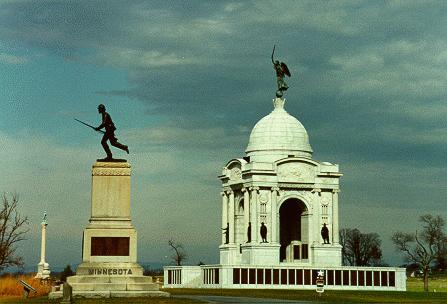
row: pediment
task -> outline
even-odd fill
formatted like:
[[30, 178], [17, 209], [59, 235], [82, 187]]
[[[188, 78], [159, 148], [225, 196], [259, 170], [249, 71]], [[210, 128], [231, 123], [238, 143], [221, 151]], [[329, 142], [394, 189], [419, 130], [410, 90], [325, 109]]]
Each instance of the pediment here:
[[234, 159], [229, 162], [226, 167], [226, 175], [229, 179], [229, 180], [233, 182], [242, 180], [242, 174], [243, 166], [246, 162], [245, 160], [241, 159]]

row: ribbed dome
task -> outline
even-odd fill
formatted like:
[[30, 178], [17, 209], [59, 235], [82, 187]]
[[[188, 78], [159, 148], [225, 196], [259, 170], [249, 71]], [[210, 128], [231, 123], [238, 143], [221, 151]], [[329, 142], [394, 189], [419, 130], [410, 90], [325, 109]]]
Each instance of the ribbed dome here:
[[273, 99], [274, 109], [269, 115], [262, 118], [254, 127], [251, 133], [248, 145], [246, 150], [247, 156], [250, 156], [251, 160], [258, 161], [272, 161], [292, 155], [311, 158], [312, 150], [309, 141], [307, 132], [302, 124], [294, 117], [287, 113], [284, 109], [285, 100], [280, 98]]

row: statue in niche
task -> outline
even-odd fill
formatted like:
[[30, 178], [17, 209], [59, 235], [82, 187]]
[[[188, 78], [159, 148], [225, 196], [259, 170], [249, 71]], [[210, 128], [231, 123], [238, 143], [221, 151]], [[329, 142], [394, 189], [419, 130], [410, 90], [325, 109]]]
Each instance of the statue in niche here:
[[280, 98], [283, 96], [283, 92], [287, 90], [289, 88], [285, 81], [284, 80], [285, 76], [291, 77], [291, 74], [286, 64], [277, 60], [274, 60], [275, 44], [273, 50], [271, 57], [272, 63], [273, 63], [273, 67], [276, 72], [277, 80], [277, 86], [276, 97]]
[[223, 234], [225, 234], [225, 244], [229, 244], [229, 224], [228, 222], [226, 228], [222, 228], [223, 232], [224, 230]]
[[247, 234], [247, 243], [250, 243], [251, 241], [251, 222], [248, 223]]
[[262, 239], [262, 243], [268, 243], [267, 240], [267, 226], [265, 226], [264, 222], [261, 222], [260, 233]]
[[326, 244], [330, 244], [329, 241], [329, 230], [327, 226], [326, 227], [326, 223], [324, 223], [322, 228], [321, 231], [321, 235], [323, 239], [325, 245]]
[[118, 142], [117, 138], [115, 136], [114, 132], [116, 128], [112, 120], [110, 115], [106, 111], [106, 107], [101, 103], [98, 107], [98, 113], [100, 113], [102, 117], [102, 123], [94, 130], [99, 131], [103, 128], [105, 128], [105, 130], [101, 143], [107, 155], [107, 157], [103, 159], [97, 161], [114, 161], [111, 151], [106, 141], [110, 141], [111, 145], [125, 151], [129, 154], [129, 149], [127, 145], [124, 145]]

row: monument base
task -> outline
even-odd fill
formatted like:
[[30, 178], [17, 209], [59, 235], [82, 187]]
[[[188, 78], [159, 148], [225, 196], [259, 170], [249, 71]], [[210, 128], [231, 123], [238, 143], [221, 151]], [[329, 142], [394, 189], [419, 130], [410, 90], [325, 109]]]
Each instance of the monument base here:
[[342, 265], [342, 246], [338, 244], [315, 244], [310, 247], [313, 253], [313, 262], [312, 260], [313, 265], [319, 265], [319, 267], [334, 267], [334, 266], [338, 267]]
[[[118, 264], [132, 264], [130, 263], [112, 263], [115, 265], [105, 265], [109, 263], [83, 263], [78, 268], [78, 272], [90, 271], [91, 275], [76, 275], [67, 278], [67, 282], [72, 288], [73, 297], [96, 298], [125, 297], [169, 297], [170, 293], [159, 291], [159, 284], [153, 282], [152, 277], [139, 275], [128, 275], [133, 269], [142, 268], [138, 264], [132, 265], [121, 265], [121, 269]], [[60, 290], [54, 290], [49, 295], [49, 299], [62, 298], [63, 292], [61, 284]], [[84, 265], [87, 264], [103, 264], [101, 268], [99, 265]], [[111, 275], [102, 275], [102, 273], [106, 273]]]
[[[91, 215], [89, 223], [84, 230], [83, 243], [82, 263], [77, 267], [76, 275], [67, 278], [67, 282], [71, 287], [73, 296], [89, 298], [127, 297], [170, 297], [169, 293], [159, 291], [159, 284], [153, 282], [152, 277], [143, 276], [143, 269], [137, 262], [137, 232], [131, 223], [130, 210], [130, 177], [131, 173], [130, 166], [125, 160], [105, 159], [95, 163], [92, 168], [92, 188]], [[57, 287], [50, 293], [49, 298], [61, 298], [63, 294], [62, 285]]]
[[42, 262], [38, 264], [38, 270], [36, 274], [35, 278], [42, 279], [48, 279], [50, 276], [51, 270], [50, 272], [49, 264], [45, 262]]
[[276, 265], [279, 261], [279, 251], [280, 245], [276, 243], [249, 243], [241, 246], [242, 254], [242, 264], [253, 265], [253, 266], [258, 265]]

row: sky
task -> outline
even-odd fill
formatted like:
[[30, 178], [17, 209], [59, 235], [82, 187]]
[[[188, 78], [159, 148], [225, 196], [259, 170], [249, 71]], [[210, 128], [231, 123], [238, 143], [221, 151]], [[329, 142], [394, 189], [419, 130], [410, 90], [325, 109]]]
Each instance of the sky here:
[[185, 246], [189, 264], [218, 263], [218, 248], [221, 238], [221, 184], [217, 177], [229, 159], [244, 157], [250, 133], [256, 122], [271, 112], [276, 82], [270, 59], [272, 48], [276, 44], [275, 57], [287, 63], [292, 75], [288, 82], [286, 110], [303, 124], [308, 132], [315, 160], [339, 164], [342, 174], [340, 200], [340, 228], [356, 228], [365, 233], [375, 232], [381, 236], [385, 262], [397, 264], [402, 262], [390, 239], [394, 231], [415, 231], [418, 227], [418, 216], [429, 213], [446, 217], [447, 180], [445, 156], [447, 152], [446, 104], [447, 88], [447, 2], [441, 1], [75, 1], [50, 1], [0, 0], [0, 192], [19, 194], [21, 213], [29, 218], [30, 231], [17, 250], [30, 268], [40, 261], [40, 222], [44, 211], [48, 212], [47, 243], [47, 262], [56, 267], [81, 262], [82, 232], [90, 217], [91, 167], [97, 158], [104, 157], [100, 135], [76, 122], [77, 118], [96, 126], [101, 122], [96, 106], [103, 102], [116, 124], [118, 140], [130, 146], [130, 155], [113, 148], [114, 157], [127, 158], [132, 167], [132, 221], [138, 232], [138, 260], [143, 263], [169, 263], [171, 254], [167, 242], [171, 238]]

